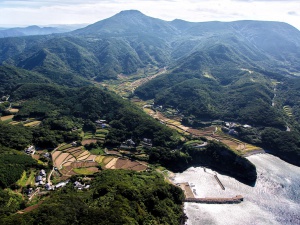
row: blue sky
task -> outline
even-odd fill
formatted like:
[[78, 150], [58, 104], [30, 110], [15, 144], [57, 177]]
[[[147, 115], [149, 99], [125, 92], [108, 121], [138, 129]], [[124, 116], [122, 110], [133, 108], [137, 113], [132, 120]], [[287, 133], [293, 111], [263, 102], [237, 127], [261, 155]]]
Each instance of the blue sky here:
[[135, 9], [139, 10], [146, 15], [167, 20], [180, 19], [199, 22], [204, 21], [223, 21], [246, 20], [262, 20], [287, 22], [300, 30], [300, 0], [124, 0], [50, 0], [0, 0], [0, 27], [36, 25], [63, 24], [74, 24], [93, 23], [111, 16], [123, 10], [131, 9]]

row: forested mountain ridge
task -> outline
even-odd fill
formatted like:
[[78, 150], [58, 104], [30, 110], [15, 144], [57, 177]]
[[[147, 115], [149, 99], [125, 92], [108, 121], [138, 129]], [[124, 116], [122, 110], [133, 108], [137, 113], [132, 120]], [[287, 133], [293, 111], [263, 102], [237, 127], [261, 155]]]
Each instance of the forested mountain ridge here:
[[27, 36], [34, 35], [45, 35], [57, 33], [61, 33], [69, 31], [70, 30], [56, 27], [41, 27], [35, 25], [26, 27], [11, 28], [0, 30], [0, 38], [9, 37]]
[[[130, 10], [121, 12], [107, 19], [69, 33], [55, 35], [12, 38], [0, 38], [1, 54], [0, 63], [7, 63], [32, 70], [53, 72], [52, 67], [56, 64], [56, 70], [63, 74], [71, 72], [81, 76], [99, 80], [108, 79], [116, 79], [118, 74], [130, 74], [134, 73], [150, 64], [159, 67], [168, 66], [172, 68], [178, 66], [178, 60], [182, 61], [189, 60], [192, 54], [210, 55], [218, 53], [223, 54], [222, 59], [212, 57], [213, 64], [227, 64], [224, 59], [229, 58], [233, 62], [249, 69], [253, 67], [267, 69], [273, 71], [280, 71], [286, 74], [293, 73], [298, 71], [300, 41], [300, 31], [285, 23], [256, 21], [216, 22], [206, 22], [200, 23], [177, 20], [169, 22], [147, 16], [136, 10]], [[211, 63], [203, 61], [203, 66], [210, 67]]]

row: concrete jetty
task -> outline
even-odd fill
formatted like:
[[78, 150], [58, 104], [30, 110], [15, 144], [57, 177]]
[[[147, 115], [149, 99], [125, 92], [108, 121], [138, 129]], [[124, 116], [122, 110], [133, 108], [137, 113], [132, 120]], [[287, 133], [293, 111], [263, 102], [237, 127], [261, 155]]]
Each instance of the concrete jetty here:
[[221, 182], [217, 176], [218, 175], [214, 175], [214, 179], [215, 178], [222, 189], [225, 190], [225, 188], [223, 184]]
[[[194, 194], [188, 182], [184, 182], [186, 183], [177, 183], [176, 185], [180, 187], [184, 192], [185, 196], [185, 198], [184, 202], [202, 203], [207, 204], [237, 204], [242, 202], [243, 200], [243, 196], [239, 195], [236, 196], [231, 198], [213, 197], [195, 198]], [[225, 189], [221, 182], [219, 181], [219, 185]], [[216, 179], [220, 180], [218, 178], [215, 174]]]
[[209, 197], [203, 198], [187, 198], [183, 201], [186, 202], [200, 203], [211, 204], [237, 204], [242, 202], [243, 200], [243, 196], [239, 195], [235, 196], [237, 197], [227, 198], [213, 198]]

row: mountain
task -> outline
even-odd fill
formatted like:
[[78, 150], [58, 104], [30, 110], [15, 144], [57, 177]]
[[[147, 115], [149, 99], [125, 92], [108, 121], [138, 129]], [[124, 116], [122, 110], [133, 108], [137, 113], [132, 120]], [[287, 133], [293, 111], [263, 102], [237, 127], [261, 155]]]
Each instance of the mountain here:
[[135, 36], [148, 35], [162, 37], [166, 38], [171, 37], [176, 34], [178, 34], [178, 30], [169, 23], [165, 21], [147, 16], [140, 12], [136, 10], [126, 10], [128, 11], [123, 11], [107, 19], [100, 21], [81, 29], [71, 32], [71, 33], [76, 35], [91, 36], [103, 36], [118, 37]]
[[12, 28], [0, 30], [0, 38], [11, 37], [27, 36], [34, 35], [46, 35], [50, 34], [61, 33], [66, 32], [71, 30], [65, 28], [51, 27], [38, 27], [40, 26], [32, 25], [34, 26], [30, 26], [22, 28], [18, 27], [16, 28]]
[[168, 66], [173, 69], [177, 68], [182, 69], [192, 63], [195, 67], [192, 58], [196, 55], [202, 55], [201, 68], [194, 68], [196, 70], [202, 70], [213, 65], [223, 65], [232, 67], [232, 65], [245, 67], [249, 69], [253, 68], [266, 69], [274, 72], [279, 71], [286, 74], [293, 74], [299, 70], [299, 51], [300, 47], [299, 31], [288, 24], [276, 22], [250, 21], [193, 23], [180, 20], [176, 20], [169, 22], [147, 16], [136, 10], [128, 10], [119, 13], [109, 18], [83, 28], [65, 34], [14, 38], [0, 38], [0, 62], [40, 72], [46, 71], [53, 72], [53, 68], [61, 74], [68, 73], [73, 73], [79, 76], [100, 81], [104, 79], [116, 79], [118, 74], [132, 74], [149, 65], [160, 67]]

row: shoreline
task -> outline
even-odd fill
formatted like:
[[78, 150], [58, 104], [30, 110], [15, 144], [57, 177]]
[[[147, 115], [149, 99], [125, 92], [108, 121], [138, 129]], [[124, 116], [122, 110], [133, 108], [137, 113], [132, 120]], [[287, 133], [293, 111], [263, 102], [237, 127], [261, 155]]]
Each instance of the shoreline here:
[[254, 150], [241, 155], [243, 157], [248, 157], [254, 155], [260, 154], [264, 154], [269, 153], [263, 149], [257, 149], [259, 150]]

